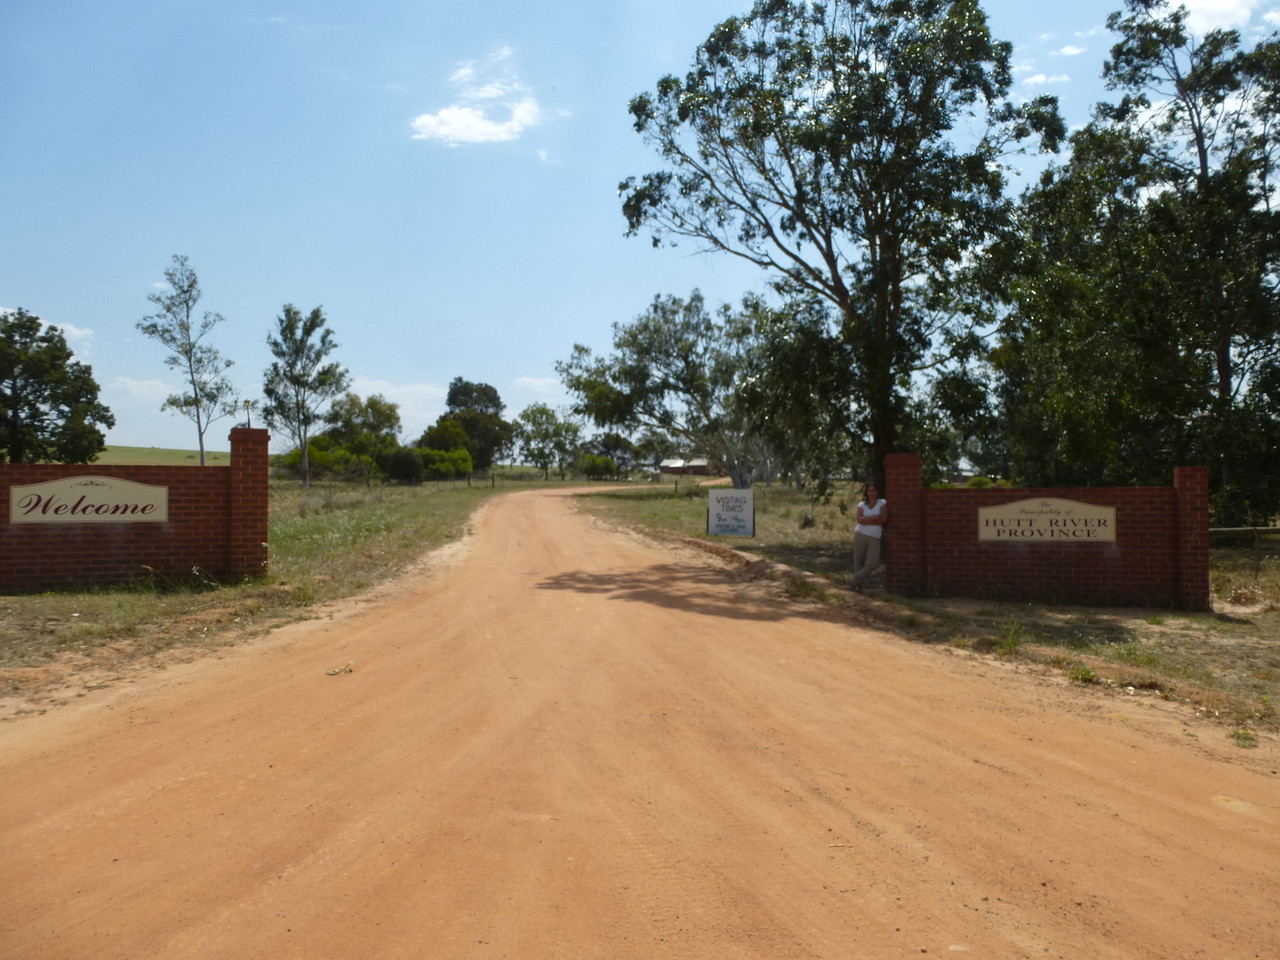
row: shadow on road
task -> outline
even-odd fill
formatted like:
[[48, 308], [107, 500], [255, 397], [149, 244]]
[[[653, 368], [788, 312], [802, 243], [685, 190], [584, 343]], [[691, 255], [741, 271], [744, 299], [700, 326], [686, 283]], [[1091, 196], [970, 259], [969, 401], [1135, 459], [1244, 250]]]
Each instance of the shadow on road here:
[[540, 589], [573, 591], [607, 596], [611, 599], [649, 604], [679, 611], [729, 619], [771, 622], [795, 617], [796, 612], [791, 605], [756, 596], [735, 598], [732, 591], [739, 579], [720, 570], [671, 564], [662, 564], [638, 570], [605, 573], [582, 571], [567, 572], [547, 579], [538, 585]]

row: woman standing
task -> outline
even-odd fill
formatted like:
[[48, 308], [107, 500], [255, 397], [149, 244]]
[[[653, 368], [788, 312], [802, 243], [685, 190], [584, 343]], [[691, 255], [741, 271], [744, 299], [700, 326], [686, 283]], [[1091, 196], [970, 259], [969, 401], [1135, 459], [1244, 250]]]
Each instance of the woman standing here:
[[887, 502], [878, 498], [878, 491], [873, 482], [864, 487], [864, 500], [857, 505], [856, 512], [857, 522], [854, 539], [854, 573], [850, 587], [856, 591], [860, 590], [863, 582], [879, 564], [884, 526], [888, 518]]

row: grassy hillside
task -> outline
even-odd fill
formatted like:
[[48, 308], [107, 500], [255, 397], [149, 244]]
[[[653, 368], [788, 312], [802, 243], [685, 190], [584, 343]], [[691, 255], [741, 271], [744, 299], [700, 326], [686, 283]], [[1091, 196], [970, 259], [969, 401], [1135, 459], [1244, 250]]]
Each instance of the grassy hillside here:
[[[195, 450], [182, 450], [147, 447], [108, 446], [95, 462], [100, 464], [117, 465], [199, 465], [199, 453]], [[230, 453], [226, 451], [206, 451], [205, 466], [224, 466], [230, 464]]]

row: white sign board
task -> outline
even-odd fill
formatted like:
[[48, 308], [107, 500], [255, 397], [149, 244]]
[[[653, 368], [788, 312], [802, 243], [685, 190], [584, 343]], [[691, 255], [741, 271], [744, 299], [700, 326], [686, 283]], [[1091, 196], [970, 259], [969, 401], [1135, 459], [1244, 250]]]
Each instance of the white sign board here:
[[709, 489], [707, 532], [712, 535], [753, 537], [755, 524], [753, 493], [751, 489], [713, 488]]
[[10, 486], [10, 523], [103, 523], [164, 522], [168, 520], [168, 486], [143, 484], [118, 478], [99, 476], [77, 476], [36, 484]]
[[978, 509], [978, 539], [982, 541], [1027, 542], [1114, 542], [1116, 538], [1116, 508], [1057, 498], [1042, 498], [1015, 501]]

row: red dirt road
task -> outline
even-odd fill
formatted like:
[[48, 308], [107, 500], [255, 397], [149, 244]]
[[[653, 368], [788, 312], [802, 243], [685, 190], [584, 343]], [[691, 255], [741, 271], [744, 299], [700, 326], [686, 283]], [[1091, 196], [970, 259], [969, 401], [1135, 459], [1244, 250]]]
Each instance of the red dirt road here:
[[14, 960], [505, 958], [584, 960], [972, 957], [995, 958], [1277, 958], [1280, 954], [1280, 777], [1274, 740], [1247, 752], [1164, 704], [1073, 688], [1047, 677], [805, 615], [717, 562], [609, 530], [576, 513], [566, 495], [527, 492], [492, 501], [464, 548], [371, 597], [213, 658], [167, 671], [47, 715], [0, 724], [0, 956]]

